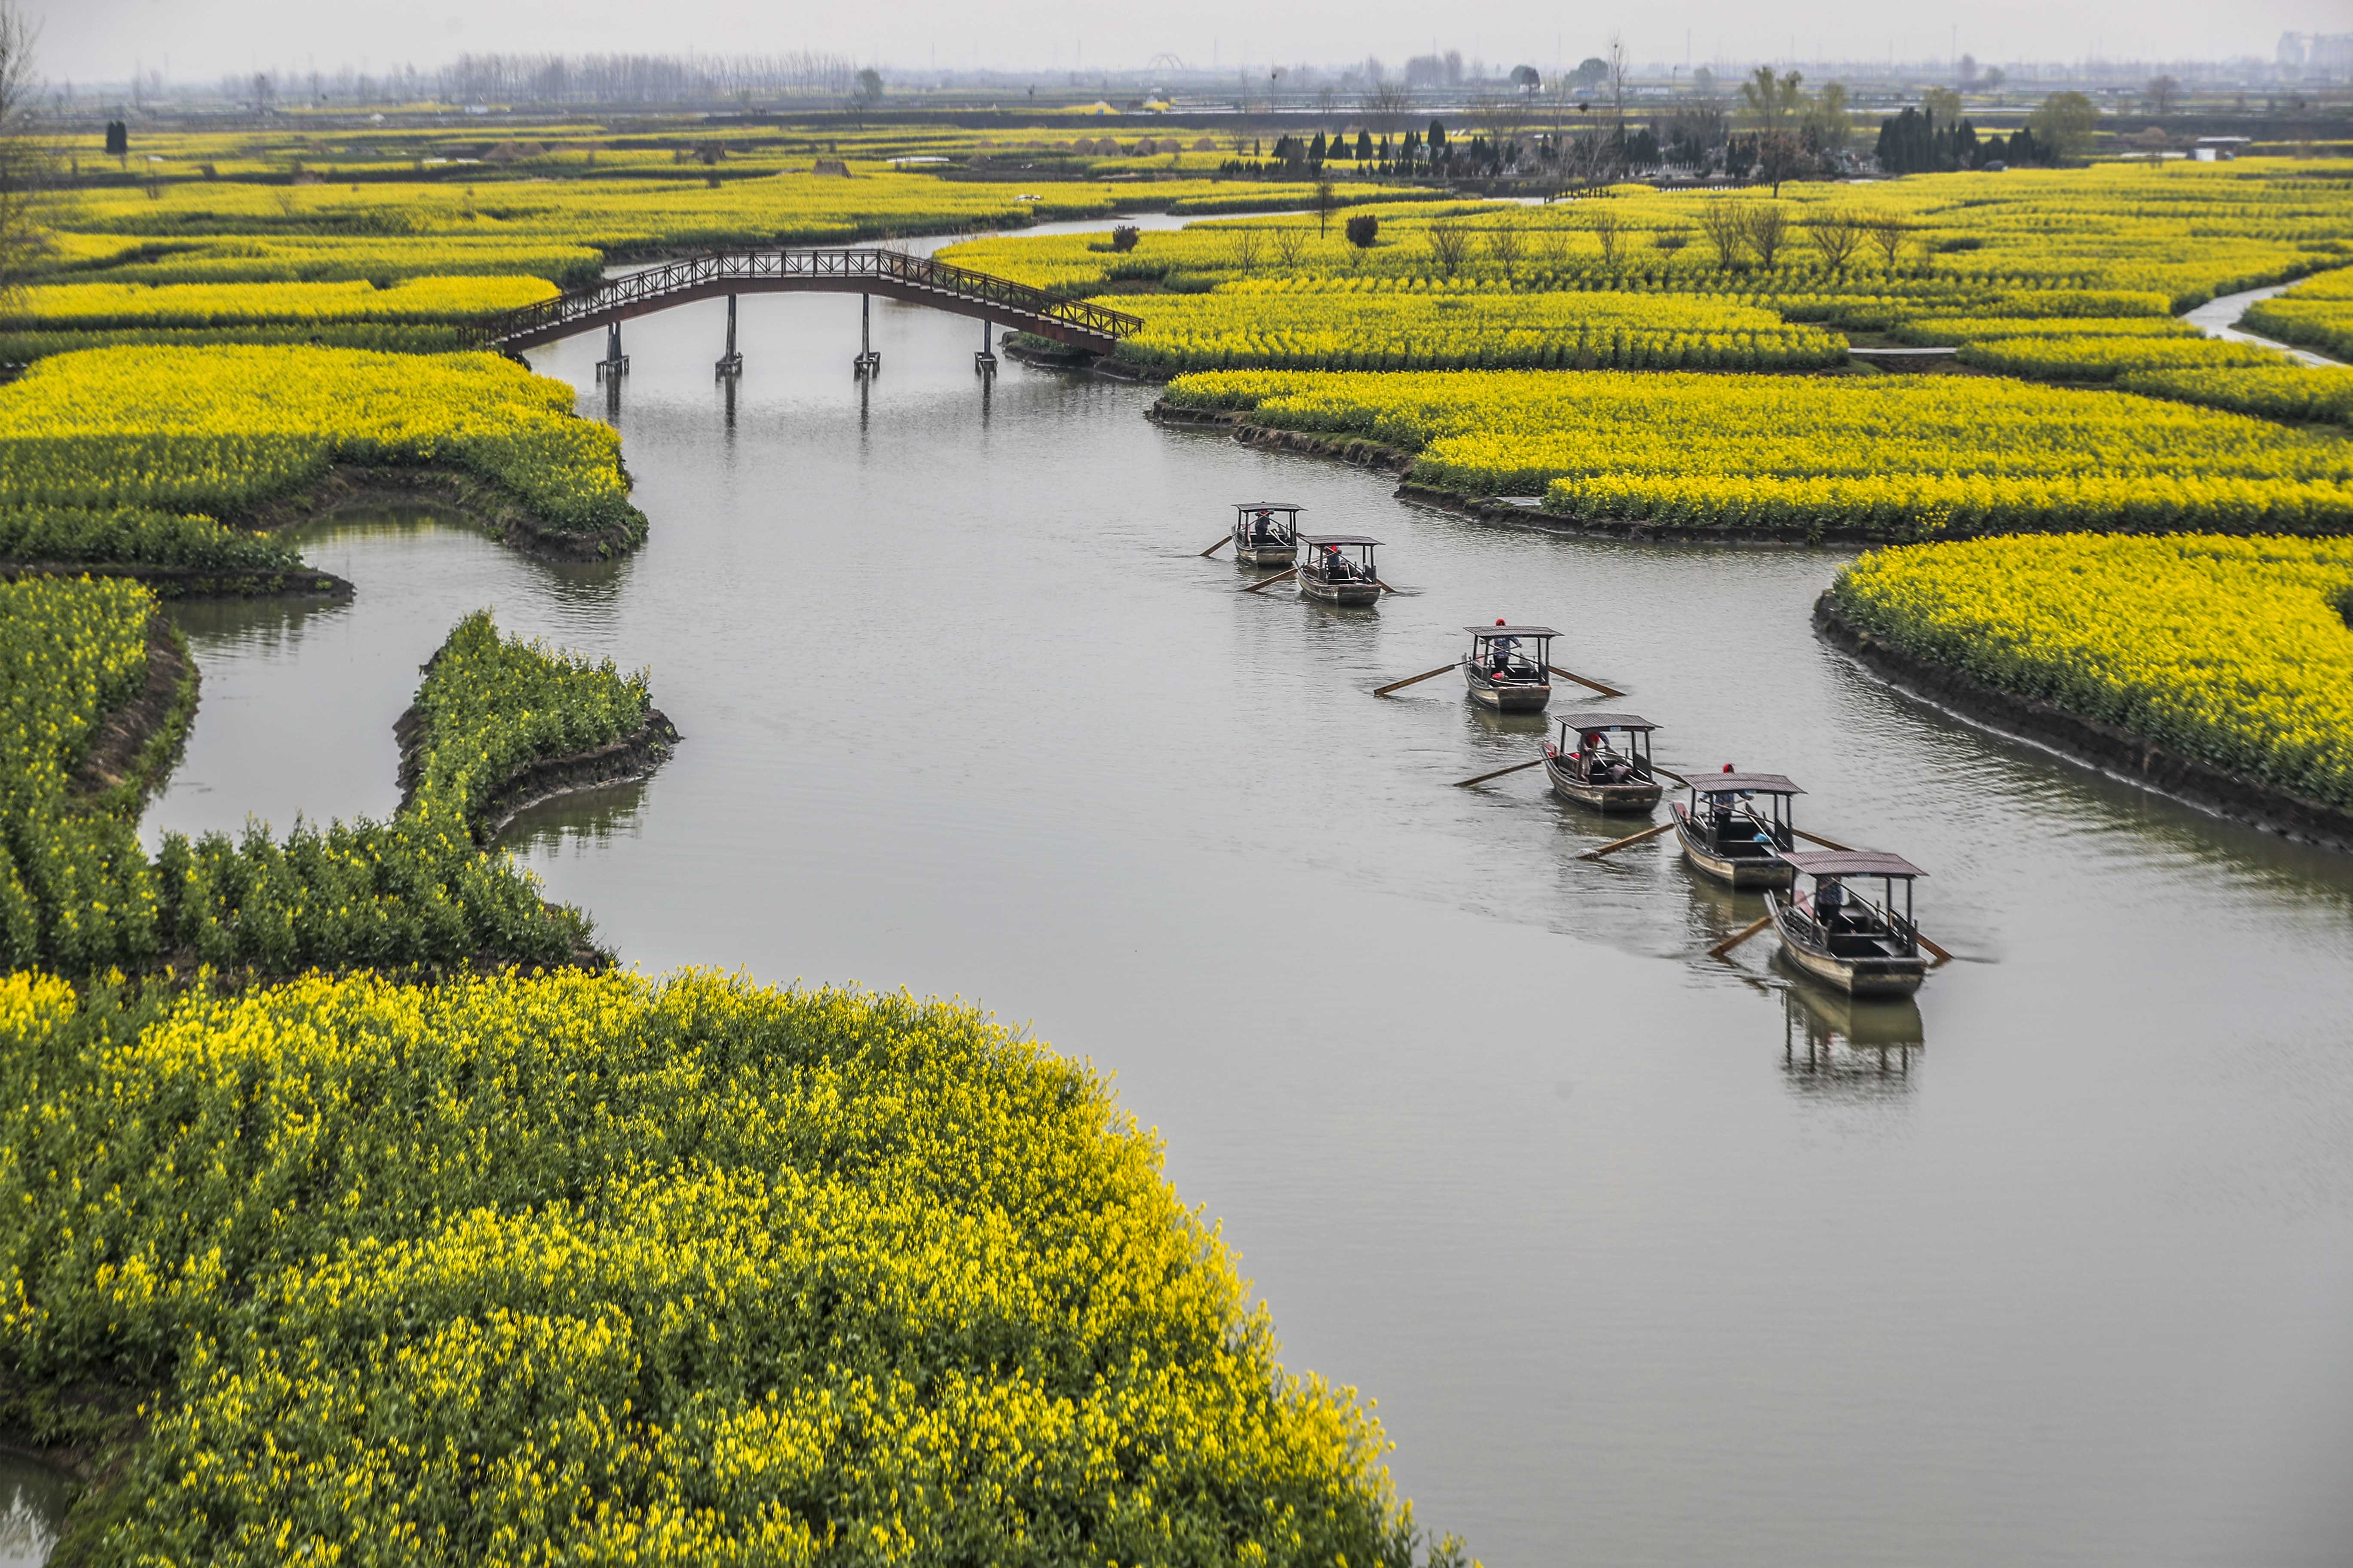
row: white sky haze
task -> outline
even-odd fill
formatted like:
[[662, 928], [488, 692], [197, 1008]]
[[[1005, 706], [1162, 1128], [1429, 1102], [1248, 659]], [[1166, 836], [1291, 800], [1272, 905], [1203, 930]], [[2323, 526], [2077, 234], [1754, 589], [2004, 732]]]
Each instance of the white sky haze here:
[[[1375, 54], [1395, 69], [1409, 55], [1451, 47], [1497, 65], [1574, 63], [1604, 47], [1609, 13], [1522, 0], [1457, 8], [1386, 0], [1289, 7], [1251, 0], [891, 0], [867, 5], [803, 0], [18, 0], [43, 26], [41, 63], [51, 80], [127, 80], [135, 65], [195, 82], [267, 67], [295, 70], [411, 64], [429, 68], [465, 51], [756, 54], [817, 48], [907, 71], [980, 65], [1047, 73], [1078, 66], [1133, 70], [1165, 52], [1197, 66], [1299, 61], [1330, 65]], [[2282, 31], [2353, 32], [2353, 5], [2342, 0], [2111, 0], [2054, 5], [2040, 0], [1987, 0], [1926, 12], [1877, 0], [1822, 0], [1767, 8], [1737, 0], [1671, 0], [1626, 13], [1620, 23], [1636, 61], [1683, 62], [1704, 63], [1781, 59], [1946, 59], [1963, 50], [1984, 62], [2270, 58]], [[1456, 24], [1433, 34], [1437, 15]]]

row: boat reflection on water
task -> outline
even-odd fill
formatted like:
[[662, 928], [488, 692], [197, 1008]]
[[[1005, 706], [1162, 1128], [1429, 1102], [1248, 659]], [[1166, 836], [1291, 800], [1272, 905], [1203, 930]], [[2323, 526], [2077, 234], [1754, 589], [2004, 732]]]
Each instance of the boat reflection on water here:
[[[1924, 1022], [1916, 1003], [1910, 998], [1857, 1000], [1797, 979], [1780, 987], [1784, 1010], [1784, 1072], [1792, 1088], [1803, 1093], [1851, 1100], [1888, 1098], [1911, 1093], [1914, 1056], [1925, 1047]], [[1795, 973], [1777, 953], [1774, 963], [1787, 973]]]

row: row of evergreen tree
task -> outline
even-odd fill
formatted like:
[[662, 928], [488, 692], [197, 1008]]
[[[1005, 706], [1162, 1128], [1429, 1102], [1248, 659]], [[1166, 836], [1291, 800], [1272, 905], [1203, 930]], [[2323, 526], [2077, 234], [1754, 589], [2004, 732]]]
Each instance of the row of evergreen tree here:
[[2022, 127], [2007, 138], [1997, 134], [1981, 140], [1967, 117], [1948, 125], [1939, 125], [1933, 109], [1905, 108], [1898, 116], [1883, 121], [1875, 152], [1881, 170], [1889, 174], [1978, 169], [1997, 163], [2010, 166], [2052, 163], [2050, 152], [2036, 142], [2031, 128]]

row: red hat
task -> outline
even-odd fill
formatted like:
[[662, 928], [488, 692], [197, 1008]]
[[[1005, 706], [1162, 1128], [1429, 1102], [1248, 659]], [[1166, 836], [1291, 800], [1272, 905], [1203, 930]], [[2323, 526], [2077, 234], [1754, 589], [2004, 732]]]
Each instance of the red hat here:
[[1498, 617], [1494, 624], [1500, 627], [1507, 624], [1505, 618]]
[[1721, 771], [1725, 773], [1730, 773], [1736, 771], [1734, 764], [1728, 762], [1723, 765]]

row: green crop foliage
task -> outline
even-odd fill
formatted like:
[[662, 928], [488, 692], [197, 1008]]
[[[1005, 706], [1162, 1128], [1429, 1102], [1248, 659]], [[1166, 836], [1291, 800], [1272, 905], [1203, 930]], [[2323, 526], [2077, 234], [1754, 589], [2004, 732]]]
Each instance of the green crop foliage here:
[[203, 568], [239, 574], [279, 574], [300, 568], [299, 554], [290, 543], [268, 536], [221, 526], [206, 517], [132, 506], [105, 508], [47, 507], [0, 507], [0, 562]]
[[535, 879], [503, 856], [477, 847], [475, 828], [489, 791], [525, 762], [587, 751], [634, 733], [649, 711], [646, 679], [501, 637], [486, 612], [462, 621], [431, 665], [418, 695], [417, 781], [392, 821], [298, 825], [282, 843], [256, 825], [239, 837], [166, 835], [152, 864], [136, 841], [136, 800], [90, 803], [74, 799], [68, 784], [103, 718], [135, 694], [146, 675], [146, 635], [154, 595], [131, 582], [38, 578], [0, 587], [0, 961], [79, 976], [179, 963], [290, 973], [312, 966], [464, 965], [477, 961], [573, 963], [587, 950], [588, 924], [575, 911], [545, 905]]

